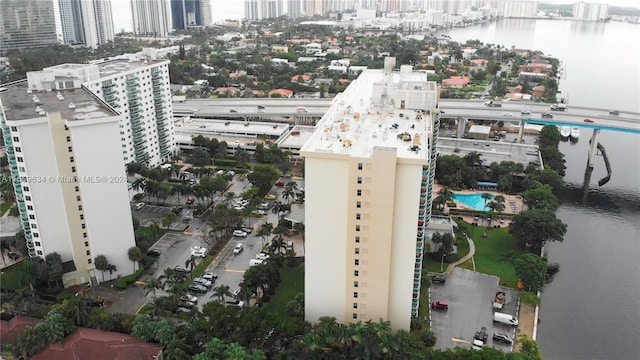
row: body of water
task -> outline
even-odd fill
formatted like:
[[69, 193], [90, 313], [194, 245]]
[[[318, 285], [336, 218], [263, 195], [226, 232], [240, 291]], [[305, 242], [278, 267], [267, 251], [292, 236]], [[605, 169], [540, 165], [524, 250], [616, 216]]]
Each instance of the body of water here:
[[[559, 145], [567, 161], [566, 187], [560, 195], [561, 206], [557, 213], [558, 217], [569, 226], [563, 242], [547, 244], [546, 251], [549, 261], [560, 265], [560, 271], [543, 291], [538, 338], [545, 359], [559, 360], [588, 359], [637, 359], [640, 328], [640, 135], [615, 132], [602, 132], [599, 141], [605, 148], [612, 167], [612, 180], [601, 188], [596, 183], [607, 174], [602, 158], [598, 157], [591, 181], [587, 201], [583, 201], [582, 186], [587, 158], [590, 132], [583, 130], [578, 143], [564, 142]], [[640, 112], [640, 43], [636, 40], [640, 35], [640, 26], [626, 23], [599, 23], [547, 20], [508, 19], [484, 25], [450, 30], [446, 32], [454, 40], [463, 42], [469, 39], [477, 39], [483, 42], [542, 51], [560, 59], [565, 64], [566, 76], [560, 82], [560, 87], [572, 105]]]
[[[486, 201], [482, 198], [482, 194], [453, 194], [453, 200], [464, 203], [475, 210], [480, 211], [484, 211], [490, 209], [486, 205]], [[494, 197], [492, 194], [491, 198], [493, 199]]]

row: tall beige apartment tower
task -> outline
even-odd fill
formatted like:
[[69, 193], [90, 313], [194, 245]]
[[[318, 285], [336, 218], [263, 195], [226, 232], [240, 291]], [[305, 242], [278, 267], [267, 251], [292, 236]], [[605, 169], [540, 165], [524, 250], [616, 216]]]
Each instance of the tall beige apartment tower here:
[[418, 311], [425, 228], [429, 222], [435, 169], [436, 147], [439, 126], [438, 91], [436, 82], [427, 81], [427, 73], [413, 70], [411, 66], [402, 66], [395, 72], [395, 58], [387, 58], [383, 70], [366, 70], [341, 94], [334, 99], [330, 108], [318, 123], [315, 132], [301, 150], [305, 160], [305, 258], [305, 319], [314, 323], [322, 316], [331, 316], [343, 323], [382, 319], [391, 321], [394, 330], [408, 330], [412, 316], [416, 316]]

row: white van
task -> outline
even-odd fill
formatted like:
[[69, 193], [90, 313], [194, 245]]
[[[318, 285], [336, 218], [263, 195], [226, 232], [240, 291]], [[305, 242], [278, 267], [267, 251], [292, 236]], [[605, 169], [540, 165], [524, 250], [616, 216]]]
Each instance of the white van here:
[[140, 202], [140, 203], [135, 204], [135, 206], [134, 206], [136, 210], [138, 210], [142, 209], [145, 205], [145, 203], [144, 202]]
[[518, 320], [513, 317], [512, 315], [498, 312], [495, 312], [493, 321], [496, 322], [507, 325], [516, 326], [518, 325]]
[[260, 259], [251, 259], [249, 263], [249, 267], [250, 266], [260, 265], [263, 264], [264, 260]]
[[294, 241], [287, 241], [286, 244], [286, 249], [288, 250], [292, 250], [294, 249], [293, 242]]
[[215, 175], [218, 176], [223, 176], [224, 174], [224, 170], [220, 170], [216, 172]]

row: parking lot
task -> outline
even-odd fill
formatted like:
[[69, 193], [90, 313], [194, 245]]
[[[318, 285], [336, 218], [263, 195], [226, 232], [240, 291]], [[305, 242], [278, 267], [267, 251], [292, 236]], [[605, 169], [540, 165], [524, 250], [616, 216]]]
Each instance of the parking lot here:
[[455, 268], [452, 274], [447, 277], [445, 284], [433, 284], [429, 291], [430, 302], [445, 301], [449, 304], [449, 310], [431, 310], [431, 328], [437, 337], [435, 348], [440, 349], [452, 348], [457, 346], [470, 347], [474, 334], [482, 328], [486, 326], [489, 337], [486, 346], [493, 347], [505, 352], [511, 351], [513, 346], [504, 343], [493, 341], [491, 336], [496, 332], [505, 332], [514, 340], [516, 329], [513, 327], [493, 322], [493, 311], [492, 306], [495, 295], [498, 290], [505, 291], [506, 295], [504, 306], [501, 312], [517, 316], [519, 302], [517, 292], [510, 289], [498, 287], [498, 277], [487, 275], [460, 268]]

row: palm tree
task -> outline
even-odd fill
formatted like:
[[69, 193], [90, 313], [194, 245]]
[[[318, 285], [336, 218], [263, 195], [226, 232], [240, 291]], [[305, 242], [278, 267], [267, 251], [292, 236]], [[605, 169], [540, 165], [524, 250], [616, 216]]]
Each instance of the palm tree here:
[[185, 261], [185, 267], [188, 267], [190, 270], [190, 276], [192, 272], [196, 265], [195, 256], [192, 255], [190, 258]]
[[272, 239], [270, 247], [273, 252], [277, 252], [279, 254], [282, 260], [284, 256], [284, 252], [286, 252], [287, 246], [285, 241], [281, 234], [279, 234], [274, 238]]
[[158, 240], [158, 235], [160, 231], [160, 222], [159, 222], [156, 220], [152, 220], [150, 225], [149, 226], [150, 231], [152, 236], [152, 239], [154, 243]]
[[485, 203], [485, 204], [484, 208], [486, 212], [487, 205], [490, 200], [492, 200], [493, 196], [492, 194], [488, 193], [483, 193], [481, 196]]
[[442, 210], [442, 209], [447, 202], [453, 199], [454, 193], [446, 186], [444, 186], [438, 193], [438, 195], [435, 200], [434, 202], [436, 202], [441, 205], [440, 210]]
[[264, 244], [267, 238], [271, 235], [274, 228], [272, 223], [266, 222], [261, 225], [261, 226], [259, 230], [256, 235], [262, 238], [262, 246], [264, 246]]
[[86, 302], [82, 301], [82, 298], [75, 296], [64, 300], [62, 304], [58, 305], [60, 309], [64, 315], [65, 318], [73, 320], [74, 324], [77, 326], [83, 326], [88, 318], [89, 316], [90, 310], [87, 306]]
[[234, 192], [232, 191], [230, 191], [225, 193], [224, 200], [225, 205], [229, 205], [231, 202], [235, 197], [236, 196]]
[[164, 285], [160, 280], [156, 279], [151, 279], [145, 284], [144, 289], [147, 289], [146, 294], [148, 295], [151, 291], [153, 294], [154, 301], [157, 298], [156, 293], [156, 289], [164, 290]]
[[230, 290], [230, 287], [225, 285], [221, 285], [219, 286], [214, 288], [211, 297], [217, 296], [220, 303], [224, 303], [225, 297], [226, 296], [232, 296], [232, 295], [229, 290]]
[[135, 274], [136, 268], [136, 263], [137, 263], [141, 262], [144, 258], [144, 254], [142, 252], [140, 248], [134, 246], [134, 247], [129, 248], [128, 253], [127, 252], [128, 257], [133, 263], [133, 271]]
[[295, 222], [293, 226], [294, 230], [298, 233], [301, 234], [302, 238], [303, 246], [303, 251], [305, 248], [305, 226], [304, 222]]
[[94, 265], [96, 269], [96, 270], [100, 270], [102, 273], [103, 282], [105, 281], [104, 278], [104, 273], [107, 269], [109, 264], [107, 258], [103, 255], [99, 255], [95, 257], [94, 261]]
[[116, 265], [110, 264], [108, 264], [106, 271], [108, 271], [110, 276], [110, 281], [112, 278], [112, 274], [117, 271], [117, 269]]
[[164, 353], [164, 359], [169, 360], [191, 360], [192, 357], [189, 354], [191, 347], [187, 344], [185, 340], [181, 338], [175, 338], [169, 342], [166, 347]]
[[282, 196], [285, 201], [290, 204], [292, 202], [289, 200], [295, 199], [295, 192], [290, 188], [285, 187], [285, 188], [282, 193]]

